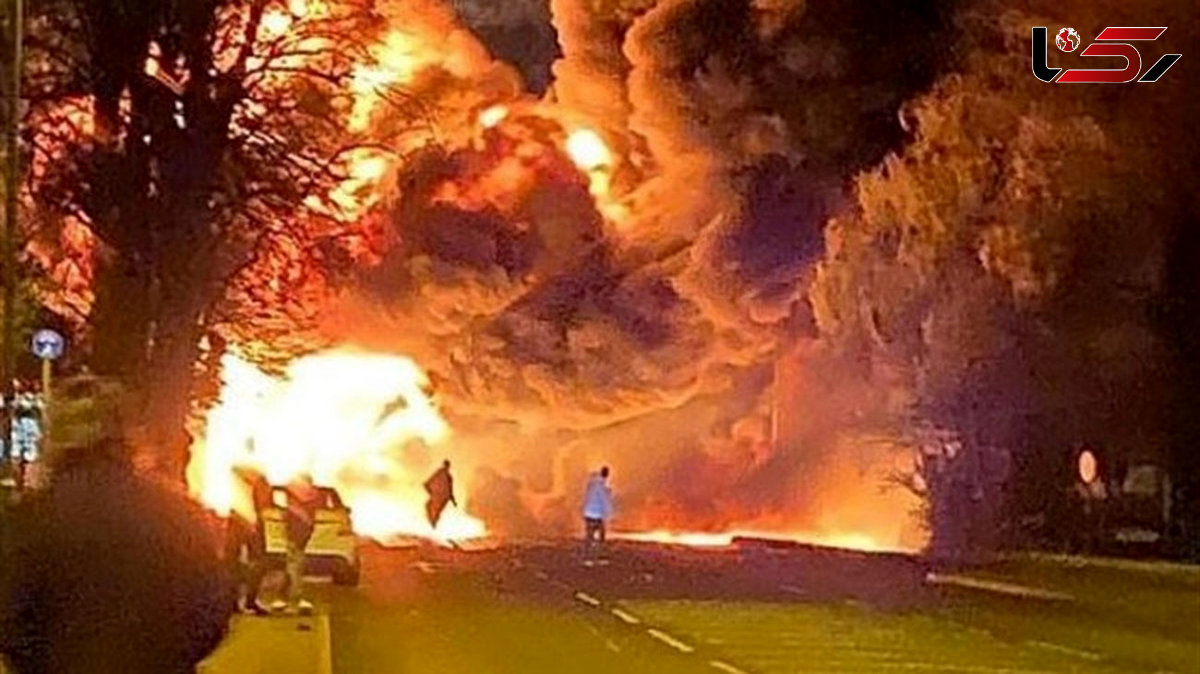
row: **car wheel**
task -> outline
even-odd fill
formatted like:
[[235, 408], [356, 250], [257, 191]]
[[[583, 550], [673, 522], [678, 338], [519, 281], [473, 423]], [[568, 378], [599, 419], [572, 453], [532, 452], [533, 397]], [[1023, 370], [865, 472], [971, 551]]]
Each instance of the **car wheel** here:
[[360, 579], [360, 566], [356, 564], [342, 563], [333, 574], [333, 582], [338, 585], [343, 586], [358, 586]]

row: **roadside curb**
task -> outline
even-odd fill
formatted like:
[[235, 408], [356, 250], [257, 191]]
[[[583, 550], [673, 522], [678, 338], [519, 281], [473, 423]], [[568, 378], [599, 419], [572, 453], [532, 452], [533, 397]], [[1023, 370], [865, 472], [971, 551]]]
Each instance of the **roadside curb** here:
[[1071, 602], [1075, 601], [1075, 597], [1071, 594], [1013, 583], [957, 574], [944, 574], [929, 572], [925, 578], [925, 583], [932, 585], [951, 586], [1022, 598], [1052, 601]]
[[198, 667], [198, 674], [269, 674], [277, 672], [292, 674], [332, 674], [331, 630], [329, 616], [322, 613], [309, 617], [261, 617], [241, 616], [235, 617], [228, 636], [215, 653]]

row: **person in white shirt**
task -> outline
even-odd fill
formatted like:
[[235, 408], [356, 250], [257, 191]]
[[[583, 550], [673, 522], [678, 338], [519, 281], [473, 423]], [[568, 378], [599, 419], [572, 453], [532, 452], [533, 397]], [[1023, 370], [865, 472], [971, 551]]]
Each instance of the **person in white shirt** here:
[[596, 546], [604, 543], [606, 539], [606, 521], [611, 518], [613, 511], [612, 495], [607, 480], [610, 471], [608, 467], [604, 466], [597, 472], [590, 475], [586, 489], [583, 513], [585, 528], [585, 552], [592, 552]]

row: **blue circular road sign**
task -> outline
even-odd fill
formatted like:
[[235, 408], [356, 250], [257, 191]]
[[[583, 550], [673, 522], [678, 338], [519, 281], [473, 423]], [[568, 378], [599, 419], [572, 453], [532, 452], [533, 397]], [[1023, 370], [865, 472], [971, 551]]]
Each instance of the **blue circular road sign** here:
[[56, 359], [62, 355], [65, 347], [65, 340], [63, 336], [54, 330], [46, 329], [41, 329], [34, 334], [31, 343], [31, 349], [34, 355], [43, 360], [51, 360]]

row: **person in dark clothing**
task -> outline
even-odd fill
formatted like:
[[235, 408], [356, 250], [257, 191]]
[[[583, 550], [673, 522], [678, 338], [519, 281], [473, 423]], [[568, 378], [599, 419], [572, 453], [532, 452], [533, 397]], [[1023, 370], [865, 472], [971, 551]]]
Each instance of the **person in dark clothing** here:
[[249, 492], [253, 513], [253, 522], [236, 511], [231, 512], [227, 524], [228, 545], [226, 553], [227, 559], [238, 581], [237, 593], [239, 610], [264, 616], [269, 610], [258, 601], [261, 585], [268, 568], [265, 544], [264, 511], [271, 506], [271, 487], [263, 473], [251, 468], [237, 468], [236, 473]]
[[440, 468], [425, 481], [424, 487], [429, 496], [426, 506], [427, 517], [431, 526], [435, 528], [447, 504], [453, 504], [458, 507], [454, 493], [453, 478], [450, 472], [450, 460], [445, 460]]
[[[194, 672], [196, 665], [213, 651], [225, 635], [232, 610], [231, 587], [221, 561], [216, 521], [177, 489], [135, 473], [129, 452], [110, 422], [85, 421], [89, 429], [73, 438], [85, 442], [54, 447], [49, 486], [25, 499], [15, 512], [9, 547], [0, 566], [0, 648], [14, 674], [182, 674]], [[63, 424], [78, 422], [81, 413], [76, 408], [73, 420], [62, 414]]]
[[286, 566], [287, 576], [286, 601], [276, 604], [275, 608], [309, 615], [313, 610], [313, 605], [303, 597], [303, 576], [306, 564], [306, 549], [315, 527], [317, 512], [324, 500], [322, 492], [314, 486], [311, 475], [303, 474], [287, 486], [287, 506], [284, 517], [287, 540]]

